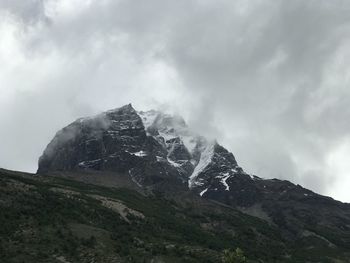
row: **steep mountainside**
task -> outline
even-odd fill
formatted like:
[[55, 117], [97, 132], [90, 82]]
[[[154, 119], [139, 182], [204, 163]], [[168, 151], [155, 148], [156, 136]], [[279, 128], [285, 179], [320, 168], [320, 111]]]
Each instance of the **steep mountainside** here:
[[168, 196], [192, 193], [201, 198], [220, 202], [259, 218], [278, 228], [282, 237], [289, 242], [304, 242], [308, 245], [310, 254], [324, 246], [331, 251], [350, 251], [350, 206], [315, 193], [291, 182], [274, 179], [267, 180], [245, 173], [237, 163], [233, 155], [215, 141], [209, 140], [192, 132], [181, 117], [168, 115], [157, 111], [137, 112], [130, 104], [126, 106], [100, 114], [94, 117], [79, 119], [57, 133], [44, 152], [39, 162], [38, 174], [67, 173], [77, 173], [81, 175], [94, 172], [114, 174], [117, 182], [121, 177], [128, 178], [141, 191], [161, 192]]
[[231, 178], [237, 176], [251, 179], [237, 164], [233, 155], [216, 142], [209, 140], [190, 131], [181, 117], [175, 117], [155, 111], [143, 112], [136, 112], [130, 104], [124, 107], [106, 112], [91, 118], [83, 118], [74, 122], [57, 133], [46, 149], [39, 161], [38, 173], [44, 173], [50, 171], [67, 171], [88, 170], [111, 171], [129, 174], [133, 181], [141, 187], [152, 186], [169, 181], [173, 184], [204, 194], [204, 190], [209, 192], [213, 189], [203, 189], [204, 187], [215, 184], [224, 190], [229, 190], [226, 182]]
[[276, 226], [256, 217], [247, 215], [236, 209], [203, 198], [190, 192], [185, 195], [170, 198], [158, 193], [145, 195], [129, 189], [97, 186], [59, 177], [34, 175], [0, 169], [0, 262], [7, 263], [80, 263], [103, 262], [107, 263], [122, 262], [150, 263], [154, 262], [175, 263], [192, 263], [197, 262], [220, 263], [223, 249], [241, 247], [250, 263], [273, 262], [302, 263], [307, 262], [349, 262], [350, 251], [339, 246], [330, 245], [324, 237], [308, 234], [294, 242], [285, 239]]
[[223, 249], [239, 247], [243, 249], [251, 262], [258, 262], [258, 259], [268, 263], [276, 259], [292, 262], [285, 256], [291, 254], [303, 255], [303, 247], [287, 248], [276, 228], [261, 220], [244, 214], [237, 210], [214, 203], [196, 196], [182, 196], [179, 200], [168, 199], [161, 195], [144, 195], [130, 189], [103, 187], [50, 176], [37, 176], [4, 170], [0, 170], [0, 263], [15, 262], [37, 263], [98, 262], [110, 263], [115, 262], [163, 262], [167, 263], [198, 262], [219, 262]]

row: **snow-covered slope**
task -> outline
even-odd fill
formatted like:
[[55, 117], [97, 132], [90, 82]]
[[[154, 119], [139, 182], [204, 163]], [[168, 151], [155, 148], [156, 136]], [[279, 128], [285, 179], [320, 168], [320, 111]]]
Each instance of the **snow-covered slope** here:
[[39, 162], [39, 172], [45, 172], [55, 170], [66, 171], [80, 169], [89, 169], [113, 171], [129, 174], [131, 179], [139, 186], [145, 186], [166, 180], [178, 180], [194, 191], [203, 195], [207, 195], [218, 189], [230, 190], [229, 183], [233, 177], [242, 174], [243, 170], [239, 168], [232, 154], [222, 147], [215, 140], [210, 140], [193, 132], [187, 125], [181, 116], [167, 114], [154, 110], [143, 112], [137, 112], [130, 104], [119, 108], [108, 111], [92, 117], [81, 118], [59, 131], [47, 147]]
[[[215, 146], [217, 142], [213, 140], [209, 140], [195, 133], [188, 127], [183, 119], [179, 116], [174, 116], [157, 111], [151, 110], [153, 111], [141, 112], [138, 113], [142, 120], [148, 135], [153, 137], [167, 148], [167, 161], [182, 173], [186, 171], [188, 179], [188, 184], [189, 188], [200, 187], [205, 184], [200, 176], [211, 163], [212, 163], [215, 152]], [[226, 180], [221, 182], [225, 185]], [[233, 163], [234, 167], [237, 164]], [[219, 178], [222, 175], [218, 175]]]

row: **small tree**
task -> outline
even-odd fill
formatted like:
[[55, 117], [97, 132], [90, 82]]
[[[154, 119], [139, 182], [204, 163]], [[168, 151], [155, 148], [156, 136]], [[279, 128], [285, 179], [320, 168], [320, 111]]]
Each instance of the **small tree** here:
[[246, 263], [247, 261], [246, 256], [245, 258], [243, 251], [239, 248], [234, 249], [236, 250], [231, 250], [227, 249], [223, 251], [222, 262], [223, 263]]

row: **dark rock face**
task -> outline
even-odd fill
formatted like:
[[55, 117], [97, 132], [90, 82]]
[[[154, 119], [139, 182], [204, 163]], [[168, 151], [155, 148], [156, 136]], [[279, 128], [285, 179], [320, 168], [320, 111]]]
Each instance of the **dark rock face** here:
[[50, 171], [68, 171], [90, 169], [88, 170], [112, 171], [123, 173], [128, 173], [135, 183], [141, 185], [149, 185], [163, 180], [168, 177], [173, 179], [177, 179], [177, 171], [168, 164], [164, 162], [158, 162], [157, 158], [166, 158], [166, 150], [152, 137], [147, 136], [145, 130], [144, 126], [140, 117], [130, 104], [121, 108], [103, 113], [92, 118], [79, 119], [57, 133], [55, 137], [47, 147], [40, 159], [38, 173], [46, 173]]
[[[238, 208], [247, 213], [263, 218], [280, 227], [286, 237], [295, 239], [306, 235], [321, 236], [333, 245], [345, 246], [350, 248], [350, 205], [341, 203], [329, 198], [321, 196], [290, 182], [275, 179], [267, 180], [247, 174], [238, 165], [232, 153], [214, 141], [209, 140], [190, 131], [183, 119], [177, 116], [172, 116], [156, 111], [136, 112], [130, 104], [124, 107], [106, 112], [91, 118], [79, 119], [57, 133], [54, 138], [47, 147], [39, 161], [38, 173], [45, 173], [55, 171], [75, 171], [94, 170], [123, 173], [130, 176], [134, 183], [141, 187], [164, 185], [162, 189], [180, 188], [186, 191], [191, 191], [205, 198], [214, 200]], [[332, 239], [332, 232], [342, 233], [342, 238], [337, 240]]]

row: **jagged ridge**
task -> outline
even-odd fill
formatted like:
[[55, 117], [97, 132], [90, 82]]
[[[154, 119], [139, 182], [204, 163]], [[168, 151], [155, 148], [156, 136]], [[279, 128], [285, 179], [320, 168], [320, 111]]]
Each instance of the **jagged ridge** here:
[[[227, 181], [232, 176], [243, 173], [242, 169], [238, 166], [232, 154], [227, 151], [216, 142], [209, 140], [190, 131], [184, 120], [178, 116], [173, 116], [157, 111], [137, 112], [130, 104], [123, 107], [106, 112], [93, 117], [79, 119], [57, 133], [55, 137], [45, 150], [43, 155], [40, 159], [38, 173], [59, 170], [64, 171], [68, 170], [85, 169], [107, 170], [128, 173], [139, 186], [144, 186], [146, 176], [148, 165], [151, 164], [153, 173], [158, 175], [163, 173], [188, 184], [189, 188], [199, 191], [212, 179], [219, 179], [224, 189], [228, 190]], [[212, 163], [217, 163], [222, 168], [214, 178], [206, 176], [201, 176]], [[154, 183], [154, 179], [147, 183]]]
[[192, 132], [181, 117], [173, 116], [156, 111], [138, 112], [130, 105], [100, 114], [94, 117], [79, 119], [57, 133], [55, 137], [47, 147], [39, 161], [38, 173], [47, 173], [57, 171], [106, 171], [114, 173], [116, 178], [120, 174], [127, 175], [138, 187], [156, 189], [168, 193], [178, 190], [194, 193], [204, 198], [213, 200], [240, 209], [244, 212], [261, 218], [279, 227], [284, 238], [288, 239], [297, 240], [305, 235], [310, 235], [314, 238], [326, 240], [327, 246], [340, 247], [350, 249], [350, 205], [335, 201], [331, 198], [322, 196], [291, 182], [274, 179], [264, 179], [247, 174], [237, 163], [233, 154], [215, 141], [209, 140]]

